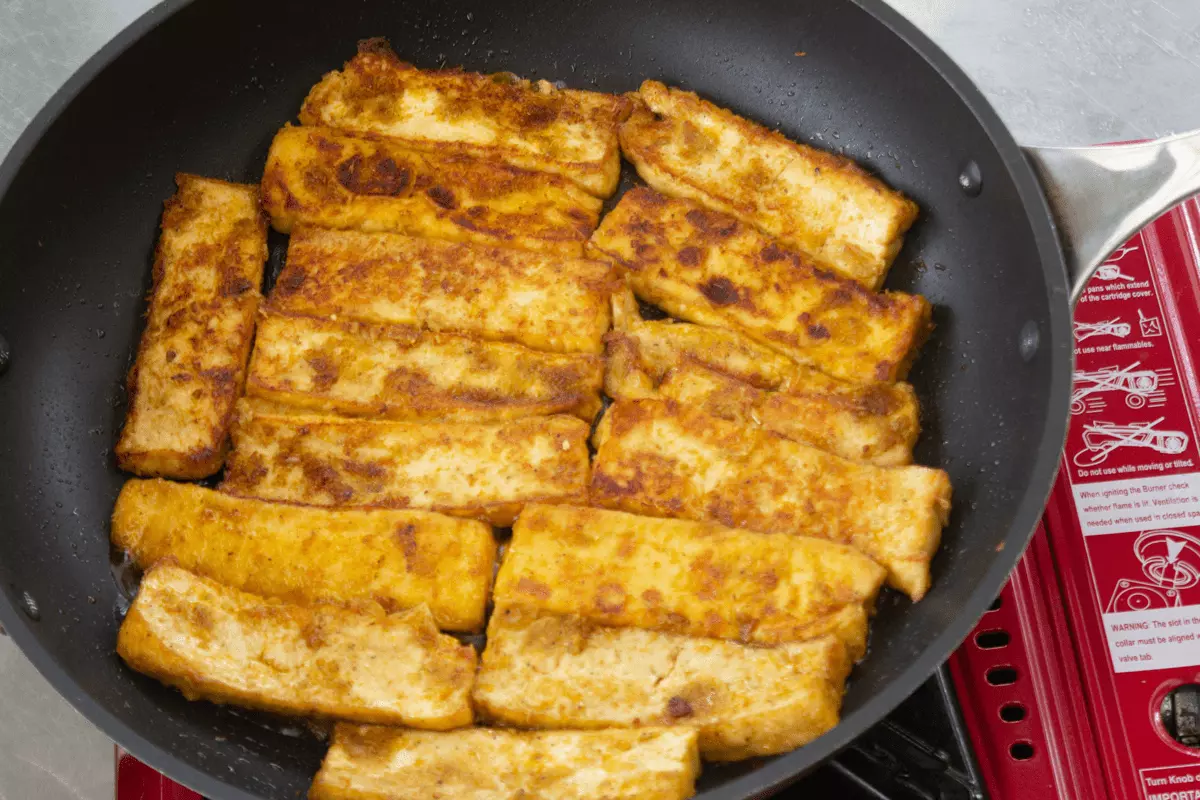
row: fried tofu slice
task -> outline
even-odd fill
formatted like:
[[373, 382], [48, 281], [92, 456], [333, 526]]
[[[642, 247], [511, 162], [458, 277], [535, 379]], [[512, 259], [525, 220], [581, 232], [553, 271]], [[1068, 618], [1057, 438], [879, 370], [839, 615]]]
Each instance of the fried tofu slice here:
[[596, 355], [545, 353], [512, 343], [478, 340], [454, 334], [430, 333], [408, 327], [264, 312], [259, 323], [246, 388], [249, 395], [322, 413], [407, 420], [486, 421], [562, 413], [574, 414], [590, 422], [599, 410], [604, 367], [602, 358]]
[[153, 282], [146, 325], [127, 382], [128, 412], [115, 452], [119, 468], [139, 475], [197, 479], [219, 472], [227, 452], [230, 420], [244, 381], [267, 252], [265, 219], [260, 211], [257, 188], [181, 173], [176, 176], [178, 192], [166, 202], [152, 273]]
[[796, 361], [845, 380], [861, 382], [902, 380], [931, 328], [931, 306], [924, 297], [896, 292], [876, 292], [813, 265], [809, 260], [731, 216], [704, 208], [691, 200], [670, 198], [641, 186], [625, 193], [592, 236], [588, 248], [621, 266], [634, 293], [680, 319], [735, 330]]
[[164, 562], [147, 572], [118, 633], [117, 652], [129, 666], [181, 691], [190, 700], [202, 699], [280, 713], [444, 730], [471, 724], [472, 714], [469, 696], [476, 668], [475, 649], [439, 632], [428, 609], [422, 606], [392, 616], [325, 606], [292, 605], [236, 590]]
[[234, 445], [220, 489], [234, 495], [323, 506], [375, 506], [422, 509], [484, 520], [498, 526], [510, 525], [525, 503], [586, 503], [589, 468], [588, 424], [572, 416], [531, 417], [496, 423], [414, 423], [256, 412], [251, 404], [241, 405], [232, 432]]
[[297, 225], [376, 232], [380, 231], [492, 245], [503, 245], [581, 257], [586, 240], [597, 224], [602, 201], [563, 177], [459, 155], [423, 151], [398, 140], [367, 134], [357, 134], [325, 128], [283, 127], [272, 141], [262, 181], [262, 203], [277, 231], [288, 233]]
[[310, 789], [308, 800], [433, 800], [437, 798], [481, 800], [583, 800], [683, 800], [692, 796], [700, 769], [696, 731], [685, 728], [647, 728], [639, 730], [551, 731], [529, 732], [480, 728], [435, 732], [340, 724], [334, 731], [332, 744]]
[[773, 645], [834, 634], [844, 641], [853, 660], [865, 651], [867, 607], [872, 607], [886, 571], [855, 548], [819, 539], [733, 529], [710, 523], [650, 517], [600, 509], [569, 506], [528, 505], [520, 515], [496, 581], [494, 599], [497, 608], [517, 607], [557, 614], [574, 614], [602, 624]]
[[670, 400], [619, 401], [610, 408], [597, 427], [591, 491], [591, 504], [641, 514], [719, 522], [730, 527], [817, 537], [854, 546], [887, 569], [888, 583], [918, 601], [930, 585], [929, 563], [938, 546], [950, 509], [951, 486], [945, 471], [919, 466], [881, 467], [849, 461], [756, 427], [726, 421]]
[[817, 263], [871, 289], [878, 289], [918, 214], [917, 204], [870, 175], [849, 159], [791, 141], [779, 133], [741, 117], [685, 91], [647, 79], [638, 90], [639, 101], [619, 132], [622, 151], [650, 186], [665, 194], [691, 199], [741, 220], [811, 257]]
[[467, 632], [481, 632], [496, 559], [496, 543], [487, 524], [428, 512], [385, 509], [324, 509], [235, 497], [194, 484], [134, 479], [123, 485], [112, 515], [111, 542], [144, 569], [168, 560], [185, 569], [239, 590], [301, 604], [325, 603], [353, 607], [376, 603], [389, 612], [427, 605], [440, 629]]
[[616, 189], [621, 159], [616, 128], [628, 115], [633, 103], [629, 98], [594, 92], [556, 88], [550, 81], [526, 81], [507, 74], [487, 75], [456, 70], [422, 70], [400, 60], [383, 39], [360, 42], [359, 53], [344, 65], [343, 71], [327, 73], [308, 95], [299, 116], [303, 124], [382, 134], [402, 139], [425, 148], [450, 153], [463, 153], [561, 175], [596, 196], [607, 197]]
[[547, 352], [602, 354], [602, 338], [611, 323], [610, 294], [622, 285], [609, 263], [508, 248], [456, 243], [391, 234], [333, 231], [300, 226], [290, 234], [286, 264], [267, 302], [267, 308], [281, 312], [411, 326], [439, 333], [458, 333], [491, 341], [508, 341]]
[[656, 398], [659, 386], [667, 374], [687, 359], [764, 389], [776, 389], [802, 378], [810, 372], [792, 360], [753, 341], [735, 331], [667, 320], [643, 320], [632, 292], [626, 288], [612, 294], [613, 331], [605, 336], [606, 371], [604, 392], [614, 399]]
[[490, 618], [487, 642], [471, 697], [479, 715], [502, 724], [528, 728], [633, 728], [677, 725], [697, 728], [701, 755], [710, 761], [727, 761], [784, 753], [809, 742], [836, 726], [850, 662], [843, 644], [833, 636], [770, 648], [754, 647], [732, 642], [637, 629], [600, 626], [579, 617], [537, 614], [518, 609], [501, 609]]
[[767, 349], [736, 332], [687, 323], [643, 320], [631, 293], [627, 290], [613, 294], [614, 331], [606, 336], [605, 392], [615, 400], [670, 398], [725, 419], [762, 426], [775, 433], [849, 459], [889, 466], [912, 463], [912, 449], [920, 431], [918, 402], [910, 384], [877, 382], [858, 384], [838, 380]]
[[659, 384], [658, 395], [718, 417], [745, 425], [755, 425], [794, 441], [809, 445], [843, 458], [883, 466], [906, 465], [912, 463], [912, 451], [920, 431], [917, 399], [909, 384], [848, 384], [810, 370], [805, 380], [780, 391], [764, 390], [686, 358]]

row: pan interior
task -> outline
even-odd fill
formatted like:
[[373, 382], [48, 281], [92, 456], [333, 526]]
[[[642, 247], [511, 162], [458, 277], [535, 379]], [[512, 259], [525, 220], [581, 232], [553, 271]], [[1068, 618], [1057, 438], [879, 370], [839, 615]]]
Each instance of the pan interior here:
[[[3, 621], [66, 695], [134, 752], [177, 777], [227, 797], [296, 797], [306, 789], [324, 748], [303, 730], [184, 698], [122, 667], [113, 650], [124, 601], [109, 566], [108, 517], [123, 479], [110, 454], [124, 415], [123, 380], [139, 334], [158, 219], [177, 170], [255, 183], [274, 131], [296, 114], [305, 93], [324, 71], [340, 67], [362, 37], [386, 36], [401, 56], [421, 66], [503, 71], [606, 91], [631, 90], [647, 76], [686, 87], [807, 143], [845, 153], [918, 201], [923, 213], [889, 278], [888, 288], [922, 293], [934, 301], [937, 329], [912, 375], [925, 410], [918, 462], [947, 468], [955, 487], [955, 509], [934, 567], [934, 590], [918, 605], [886, 592], [874, 623], [870, 655], [854, 672], [839, 732], [785, 759], [786, 772], [800, 771], [864, 728], [917, 684], [914, 664], [931, 668], [954, 643], [936, 640], [953, 623], [979, 614], [1013, 554], [1026, 541], [1032, 460], [1061, 431], [1053, 412], [1051, 362], [1062, 362], [1061, 320], [1047, 289], [1045, 240], [1023, 207], [1016, 180], [986, 129], [933, 65], [860, 6], [832, 0], [682, 0], [581, 3], [535, 0], [470, 4], [207, 0], [186, 6], [129, 47], [68, 104], [18, 170], [0, 205], [0, 330], [13, 347], [12, 367], [0, 377], [0, 476], [0, 583], [15, 609], [31, 597], [38, 614], [8, 613]], [[778, 758], [757, 785], [741, 778], [763, 762], [705, 770], [700, 797], [741, 796], [785, 773]], [[979, 170], [983, 191], [964, 192], [958, 179], [965, 169]], [[283, 239], [273, 238], [273, 264], [278, 265]]]

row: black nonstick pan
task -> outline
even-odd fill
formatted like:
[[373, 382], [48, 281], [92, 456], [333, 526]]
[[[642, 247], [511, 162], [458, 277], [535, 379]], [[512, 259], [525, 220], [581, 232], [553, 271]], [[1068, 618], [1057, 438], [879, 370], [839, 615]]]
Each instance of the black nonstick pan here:
[[[510, 72], [608, 91], [632, 90], [647, 76], [686, 87], [795, 138], [851, 156], [918, 201], [923, 212], [889, 278], [889, 288], [924, 294], [935, 304], [937, 329], [912, 374], [925, 414], [917, 461], [950, 471], [956, 504], [934, 567], [934, 588], [918, 605], [886, 592], [875, 619], [869, 656], [853, 673], [840, 726], [816, 742], [785, 756], [704, 770], [701, 798], [759, 797], [826, 759], [893, 709], [947, 657], [996, 595], [1036, 524], [1057, 467], [1067, 419], [1072, 360], [1070, 301], [1085, 273], [1130, 232], [1200, 184], [1200, 146], [1195, 138], [1099, 151], [1023, 151], [961, 71], [918, 31], [878, 0], [681, 0], [389, 2], [290, 0], [171, 0], [138, 20], [85, 65], [34, 120], [0, 169], [0, 334], [6, 366], [0, 385], [0, 623], [59, 691], [113, 739], [164, 773], [213, 798], [294, 798], [303, 795], [325, 749], [313, 736], [250, 714], [193, 702], [123, 667], [113, 649], [126, 596], [108, 550], [108, 517], [123, 479], [110, 454], [124, 414], [123, 380], [140, 331], [158, 219], [176, 171], [257, 182], [273, 132], [295, 116], [310, 85], [353, 54], [359, 38], [386, 36], [402, 57], [423, 66]], [[270, 269], [278, 270], [284, 239], [273, 239]]]

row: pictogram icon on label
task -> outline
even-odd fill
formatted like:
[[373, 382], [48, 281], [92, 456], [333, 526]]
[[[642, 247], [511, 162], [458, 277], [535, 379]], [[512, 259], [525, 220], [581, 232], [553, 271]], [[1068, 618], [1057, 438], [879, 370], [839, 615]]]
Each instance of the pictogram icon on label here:
[[1175, 455], [1183, 452], [1189, 443], [1189, 435], [1182, 431], [1158, 429], [1164, 420], [1163, 416], [1151, 422], [1122, 425], [1106, 422], [1088, 423], [1084, 428], [1083, 439], [1084, 447], [1075, 454], [1073, 461], [1077, 466], [1088, 467], [1103, 463], [1113, 451], [1123, 447], [1145, 447], [1165, 455]]
[[1146, 316], [1140, 308], [1138, 309], [1139, 321], [1139, 328], [1142, 338], [1158, 337], [1163, 335], [1161, 318], [1157, 316]]
[[1076, 322], [1073, 329], [1076, 341], [1081, 341], [1098, 336], [1110, 336], [1120, 338], [1127, 338], [1132, 331], [1132, 327], [1129, 323], [1121, 321], [1119, 316], [1112, 319], [1095, 322]]
[[1170, 369], [1140, 369], [1140, 362], [1134, 362], [1124, 367], [1104, 367], [1095, 371], [1077, 370], [1073, 373], [1074, 386], [1071, 401], [1072, 414], [1079, 414], [1089, 410], [1096, 411], [1105, 408], [1104, 400], [1096, 396], [1107, 393], [1121, 395], [1129, 408], [1158, 407], [1166, 403], [1164, 388], [1173, 384], [1173, 375]]

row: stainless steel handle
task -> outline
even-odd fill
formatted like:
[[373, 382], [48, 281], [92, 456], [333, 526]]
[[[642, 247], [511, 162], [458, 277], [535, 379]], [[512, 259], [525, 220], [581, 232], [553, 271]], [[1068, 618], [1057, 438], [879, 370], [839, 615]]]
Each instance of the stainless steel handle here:
[[1183, 199], [1200, 192], [1200, 130], [1145, 143], [1097, 147], [1067, 148], [1026, 147], [1025, 152], [1038, 171], [1056, 218], [1066, 257], [1071, 286], [1071, 303], [1078, 299], [1088, 280], [1109, 254], [1140, 229]]

